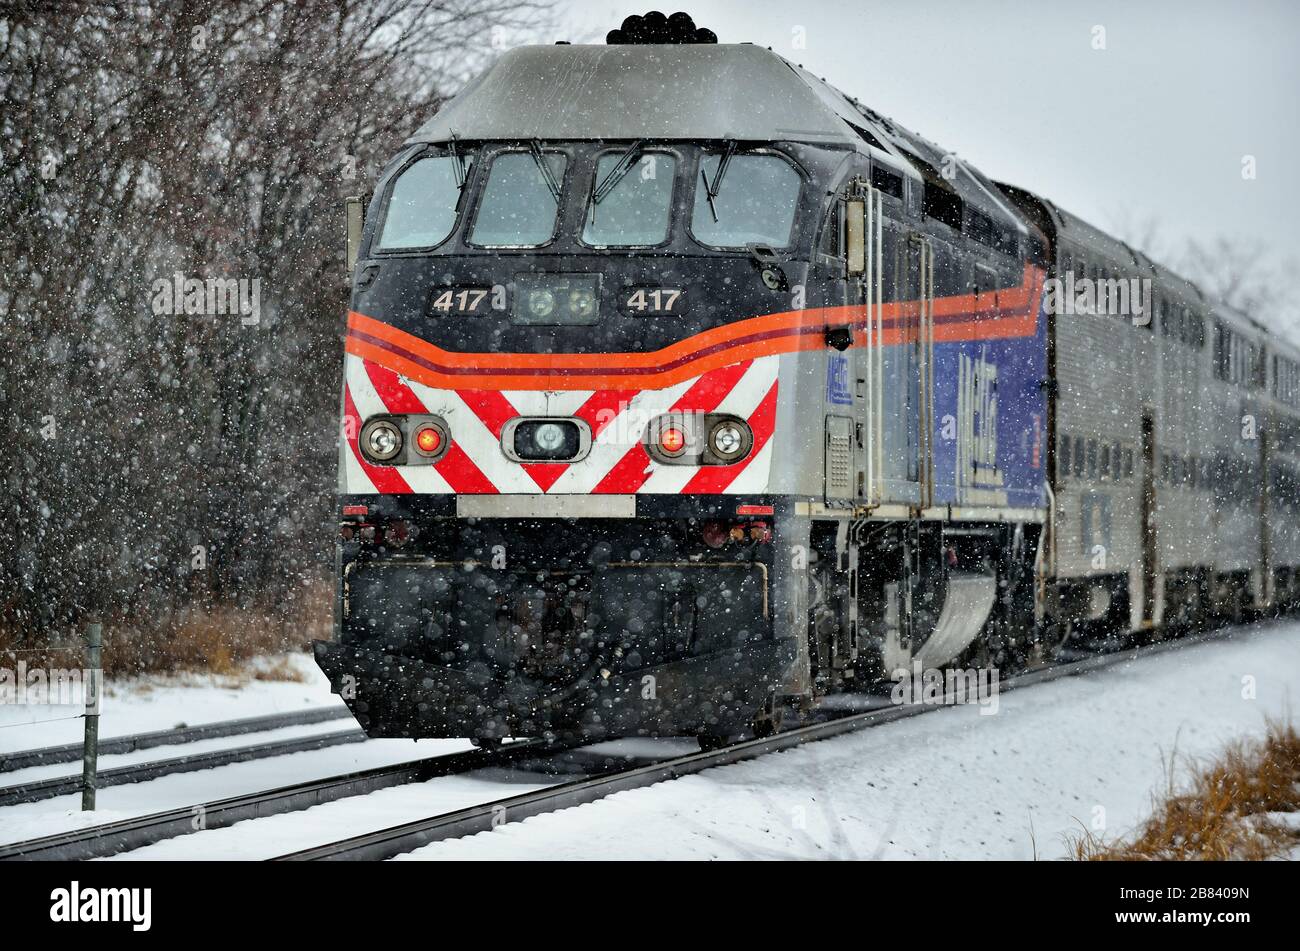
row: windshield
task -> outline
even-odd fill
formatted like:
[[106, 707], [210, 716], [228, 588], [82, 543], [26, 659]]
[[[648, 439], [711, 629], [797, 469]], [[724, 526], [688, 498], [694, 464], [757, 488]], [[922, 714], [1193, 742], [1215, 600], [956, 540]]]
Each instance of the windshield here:
[[[527, 152], [504, 152], [493, 159], [472, 232], [471, 243], [483, 246], [527, 247], [545, 244], [554, 235], [558, 204], [552, 189], [552, 183], [562, 183], [567, 162], [566, 155], [556, 152], [533, 153]], [[548, 180], [539, 164], [544, 161], [549, 170], [552, 181]]]
[[450, 235], [455, 225], [460, 191], [456, 162], [451, 156], [432, 156], [418, 159], [400, 175], [391, 190], [378, 247], [382, 250], [431, 247], [440, 243]]
[[691, 226], [695, 238], [704, 244], [716, 247], [739, 248], [755, 242], [779, 248], [789, 244], [800, 187], [800, 176], [790, 164], [779, 156], [764, 154], [736, 154], [731, 156], [721, 180], [716, 178], [722, 157], [718, 152], [704, 155], [700, 163], [703, 176], [696, 184]]
[[676, 164], [674, 156], [663, 153], [645, 153], [627, 167], [619, 168], [623, 157], [620, 153], [606, 153], [597, 162], [592, 200], [589, 205], [582, 237], [584, 244], [599, 246], [647, 246], [661, 244], [667, 237]]

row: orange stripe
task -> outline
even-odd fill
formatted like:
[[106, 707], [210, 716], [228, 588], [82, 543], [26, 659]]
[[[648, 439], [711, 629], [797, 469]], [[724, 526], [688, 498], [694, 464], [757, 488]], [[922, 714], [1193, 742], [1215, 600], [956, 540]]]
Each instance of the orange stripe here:
[[[866, 318], [863, 305], [851, 305], [777, 313], [746, 319], [705, 331], [656, 351], [644, 353], [549, 354], [530, 353], [464, 353], [446, 350], [387, 324], [355, 312], [349, 313], [349, 332], [345, 345], [347, 352], [380, 364], [431, 387], [457, 389], [583, 390], [664, 388], [736, 362], [772, 355], [824, 348], [821, 328], [854, 324]], [[1027, 336], [1036, 331], [1043, 272], [1026, 264], [1023, 285], [994, 294], [964, 295], [937, 299], [933, 304], [936, 343]], [[883, 304], [883, 345], [895, 345], [915, 340], [916, 301]], [[865, 345], [866, 331], [855, 327], [854, 345]], [[942, 320], [968, 314], [967, 320]]]

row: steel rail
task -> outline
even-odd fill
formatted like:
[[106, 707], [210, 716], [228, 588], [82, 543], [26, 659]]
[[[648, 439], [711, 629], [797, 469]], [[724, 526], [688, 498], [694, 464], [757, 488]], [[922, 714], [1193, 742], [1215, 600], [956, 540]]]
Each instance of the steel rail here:
[[[162, 746], [183, 744], [208, 739], [262, 732], [294, 726], [309, 725], [350, 716], [346, 706], [338, 705], [291, 712], [229, 720], [110, 738], [100, 740], [98, 747], [100, 755], [113, 755]], [[0, 772], [9, 772], [30, 767], [81, 760], [84, 745], [77, 743], [0, 754]]]
[[536, 740], [508, 744], [495, 751], [473, 750], [415, 760], [180, 808], [15, 843], [0, 844], [0, 860], [62, 861], [101, 858], [148, 846], [164, 840], [196, 832], [227, 827], [243, 821], [287, 813], [404, 784], [510, 764], [522, 759], [561, 749]]
[[[364, 741], [367, 737], [358, 727], [342, 731], [283, 739], [254, 745], [229, 748], [97, 771], [96, 786], [100, 788], [144, 782], [168, 775], [199, 771], [239, 763], [328, 748], [340, 745]], [[82, 775], [70, 775], [0, 787], [0, 807], [41, 801], [78, 792], [84, 787]]]

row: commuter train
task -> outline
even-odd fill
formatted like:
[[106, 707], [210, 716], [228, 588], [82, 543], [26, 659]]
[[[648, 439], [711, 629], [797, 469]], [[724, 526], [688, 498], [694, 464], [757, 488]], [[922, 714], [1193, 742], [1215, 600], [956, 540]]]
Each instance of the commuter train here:
[[809, 710], [833, 692], [873, 690], [903, 669], [1034, 664], [1296, 602], [1300, 588], [1300, 355], [1246, 316], [1206, 298], [1194, 284], [1040, 197], [1000, 183], [763, 47], [721, 44], [684, 14], [631, 17], [601, 45], [528, 46], [505, 53], [411, 137], [379, 176], [364, 216], [349, 214], [352, 286], [344, 355], [336, 634], [315, 646], [318, 662], [370, 736], [506, 738], [695, 735], [708, 745], [777, 729], [784, 712]]

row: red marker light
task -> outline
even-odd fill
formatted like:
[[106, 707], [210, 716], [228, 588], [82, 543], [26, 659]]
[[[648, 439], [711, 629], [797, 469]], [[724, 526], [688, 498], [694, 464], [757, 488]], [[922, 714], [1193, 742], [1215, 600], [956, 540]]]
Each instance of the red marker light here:
[[385, 538], [389, 544], [395, 547], [402, 547], [415, 533], [410, 525], [404, 521], [399, 520], [388, 523], [385, 532]]
[[420, 452], [430, 456], [436, 454], [442, 446], [442, 436], [436, 427], [429, 425], [420, 428], [415, 435], [415, 442]]
[[710, 548], [717, 549], [722, 547], [730, 539], [730, 533], [728, 528], [717, 522], [708, 522], [703, 525], [701, 531], [702, 539]]
[[774, 506], [770, 505], [746, 504], [739, 504], [736, 509], [736, 515], [774, 515]]
[[676, 455], [683, 451], [685, 444], [685, 435], [682, 430], [674, 427], [666, 427], [659, 434], [659, 444], [662, 451], [669, 455]]

